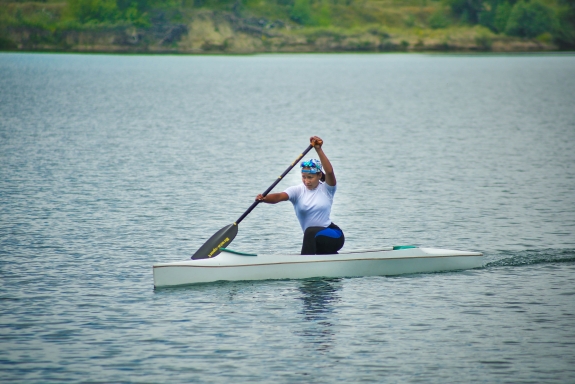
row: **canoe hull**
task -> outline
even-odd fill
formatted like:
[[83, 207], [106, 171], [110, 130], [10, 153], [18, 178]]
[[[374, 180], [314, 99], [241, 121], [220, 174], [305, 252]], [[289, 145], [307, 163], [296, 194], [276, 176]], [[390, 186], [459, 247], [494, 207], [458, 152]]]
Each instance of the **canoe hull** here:
[[369, 251], [332, 255], [263, 255], [255, 257], [245, 256], [223, 252], [215, 258], [171, 263], [157, 264], [153, 266], [154, 283], [155, 287], [173, 286], [220, 281], [287, 279], [301, 279], [317, 277], [348, 277], [393, 275], [460, 270], [482, 267], [483, 263], [482, 253], [426, 248], [412, 248], [414, 249]]

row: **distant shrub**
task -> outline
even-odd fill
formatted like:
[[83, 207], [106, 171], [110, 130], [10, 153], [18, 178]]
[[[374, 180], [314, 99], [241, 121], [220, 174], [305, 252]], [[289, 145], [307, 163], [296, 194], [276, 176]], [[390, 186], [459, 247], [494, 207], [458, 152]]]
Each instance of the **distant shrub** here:
[[563, 49], [575, 49], [575, 1], [571, 0], [563, 0], [559, 2], [562, 3], [558, 16], [559, 20], [559, 26], [557, 31], [554, 35], [555, 42]]
[[170, 0], [162, 4], [156, 4], [151, 0], [68, 0], [68, 12], [72, 19], [76, 20], [81, 24], [89, 24], [93, 25], [104, 24], [127, 23], [140, 27], [149, 27], [151, 24], [146, 11], [153, 6], [157, 6], [170, 7]]
[[504, 32], [510, 15], [511, 14], [512, 6], [509, 2], [505, 1], [505, 2], [499, 4], [496, 9], [493, 25], [497, 32]]
[[483, 10], [484, 6], [482, 0], [447, 0], [447, 4], [448, 3], [454, 15], [461, 18], [465, 22], [476, 24], [479, 20], [479, 15]]
[[299, 23], [304, 25], [308, 25], [312, 24], [312, 12], [309, 0], [295, 0], [293, 7], [291, 11], [290, 16], [293, 20]]
[[415, 26], [415, 22], [416, 20], [414, 15], [410, 14], [404, 19], [404, 23], [406, 27], [411, 28]]
[[119, 11], [115, 0], [69, 0], [68, 5], [73, 17], [74, 17], [82, 23], [93, 22], [113, 22], [117, 20], [119, 16]]
[[490, 30], [485, 29], [481, 29], [478, 33], [475, 38], [475, 42], [477, 46], [478, 49], [484, 51], [490, 51], [492, 48], [492, 33], [488, 31]]
[[505, 30], [506, 35], [529, 38], [533, 38], [547, 32], [554, 32], [557, 28], [557, 19], [553, 9], [535, 0], [531, 1], [522, 0], [515, 4], [511, 11]]
[[373, 27], [368, 29], [368, 32], [373, 35], [376, 36], [386, 39], [390, 38], [390, 34], [384, 29], [380, 27]]
[[292, 8], [290, 14], [291, 19], [303, 25], [310, 26], [328, 27], [332, 24], [331, 13], [331, 7], [327, 1], [323, 1], [312, 4], [313, 0], [295, 0]]
[[13, 41], [8, 38], [2, 37], [0, 35], [0, 50], [13, 50], [17, 48], [17, 46]]
[[484, 26], [492, 30], [496, 30], [494, 24], [495, 12], [486, 10], [482, 10], [484, 11], [481, 11], [478, 17], [479, 21], [478, 21], [480, 25]]
[[551, 43], [553, 39], [552, 33], [546, 32], [540, 35], [536, 38], [539, 42], [544, 43]]
[[330, 8], [328, 4], [324, 3], [325, 4], [322, 4], [316, 17], [311, 19], [315, 20], [314, 21], [314, 24], [318, 26], [329, 26], [331, 23], [331, 12]]
[[443, 11], [437, 11], [433, 13], [432, 13], [428, 19], [428, 23], [431, 28], [434, 29], [446, 28], [450, 25], [450, 21]]
[[149, 27], [151, 24], [148, 18], [146, 13], [143, 13], [139, 11], [135, 3], [131, 3], [133, 4], [125, 10], [123, 18], [131, 24], [140, 27]]

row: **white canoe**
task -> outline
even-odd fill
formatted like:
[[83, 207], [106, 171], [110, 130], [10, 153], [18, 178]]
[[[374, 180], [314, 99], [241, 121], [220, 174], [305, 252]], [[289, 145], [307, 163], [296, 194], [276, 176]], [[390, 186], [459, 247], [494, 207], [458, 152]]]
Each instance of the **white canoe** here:
[[301, 255], [275, 254], [257, 255], [239, 254], [232, 251], [225, 251], [213, 258], [156, 264], [153, 268], [154, 287], [172, 286], [219, 281], [258, 280], [279, 279], [301, 279], [317, 277], [352, 277], [393, 275], [460, 270], [483, 267], [483, 253], [429, 248], [418, 248], [396, 249], [389, 247], [381, 250], [352, 252], [328, 255]]

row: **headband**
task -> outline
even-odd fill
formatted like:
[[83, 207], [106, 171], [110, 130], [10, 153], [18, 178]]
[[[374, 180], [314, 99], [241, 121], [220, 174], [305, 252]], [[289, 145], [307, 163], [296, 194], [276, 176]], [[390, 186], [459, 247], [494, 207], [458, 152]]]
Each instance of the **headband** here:
[[[320, 161], [315, 159], [309, 159], [311, 160], [304, 161], [300, 164], [301, 170], [302, 173], [306, 173], [315, 174], [320, 173], [322, 169], [322, 166]], [[309, 168], [310, 169], [305, 169], [305, 168]]]

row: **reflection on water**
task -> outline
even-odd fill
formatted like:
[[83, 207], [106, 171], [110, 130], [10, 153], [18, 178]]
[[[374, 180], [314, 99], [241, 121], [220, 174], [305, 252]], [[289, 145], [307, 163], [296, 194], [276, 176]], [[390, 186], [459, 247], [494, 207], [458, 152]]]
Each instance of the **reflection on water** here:
[[333, 304], [340, 301], [339, 291], [341, 290], [341, 279], [314, 279], [302, 281], [299, 290], [302, 294], [300, 298], [303, 303], [303, 308], [301, 312], [306, 325], [298, 334], [303, 337], [306, 342], [313, 344], [318, 351], [326, 351], [330, 349], [333, 343], [334, 334], [332, 321], [334, 309]]

